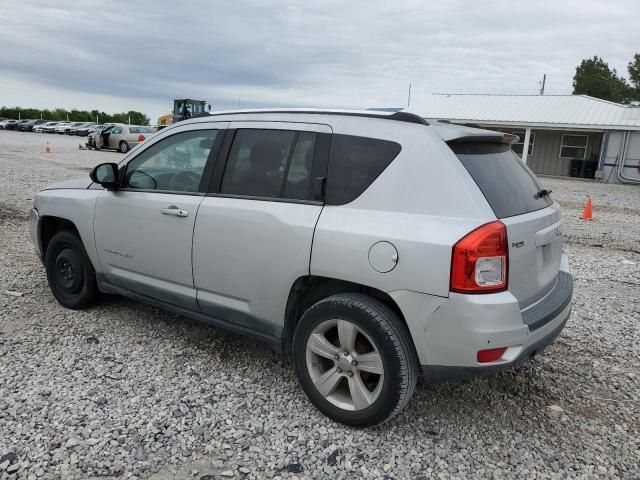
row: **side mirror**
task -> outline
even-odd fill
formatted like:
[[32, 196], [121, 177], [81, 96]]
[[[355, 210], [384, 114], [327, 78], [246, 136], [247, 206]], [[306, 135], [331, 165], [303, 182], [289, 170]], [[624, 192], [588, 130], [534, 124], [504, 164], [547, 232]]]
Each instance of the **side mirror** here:
[[105, 188], [110, 189], [116, 189], [118, 186], [118, 165], [115, 163], [104, 163], [96, 166], [90, 173], [90, 177], [93, 182], [99, 184]]

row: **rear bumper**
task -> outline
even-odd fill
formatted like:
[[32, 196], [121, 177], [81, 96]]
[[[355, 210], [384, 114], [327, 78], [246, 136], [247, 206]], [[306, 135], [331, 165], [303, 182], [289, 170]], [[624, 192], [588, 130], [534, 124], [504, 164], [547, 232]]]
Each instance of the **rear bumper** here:
[[[553, 287], [542, 299], [522, 310], [517, 300], [509, 291], [484, 295], [468, 295], [452, 293], [446, 298], [403, 291], [390, 293], [403, 313], [412, 336], [425, 378], [434, 381], [457, 380], [471, 376], [491, 374], [499, 370], [522, 364], [551, 344], [563, 329], [570, 315], [573, 283], [566, 258], [563, 254], [562, 266]], [[482, 350], [507, 347], [506, 352], [496, 361], [488, 363], [477, 362], [477, 353]]]
[[477, 376], [484, 376], [493, 374], [504, 369], [518, 366], [530, 361], [534, 356], [540, 353], [556, 339], [564, 328], [570, 316], [571, 306], [569, 305], [566, 312], [562, 316], [565, 318], [552, 330], [522, 350], [520, 354], [513, 361], [485, 366], [465, 367], [434, 365], [422, 365], [422, 370], [424, 377], [428, 380], [433, 382], [458, 381]]

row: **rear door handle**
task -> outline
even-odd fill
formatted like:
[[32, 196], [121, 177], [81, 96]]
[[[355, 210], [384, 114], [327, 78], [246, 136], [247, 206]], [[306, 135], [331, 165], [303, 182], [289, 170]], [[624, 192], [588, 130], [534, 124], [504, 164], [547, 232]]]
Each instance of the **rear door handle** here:
[[181, 217], [187, 217], [189, 213], [187, 210], [181, 209], [175, 206], [170, 206], [170, 207], [162, 209], [160, 213], [167, 215], [171, 215]]

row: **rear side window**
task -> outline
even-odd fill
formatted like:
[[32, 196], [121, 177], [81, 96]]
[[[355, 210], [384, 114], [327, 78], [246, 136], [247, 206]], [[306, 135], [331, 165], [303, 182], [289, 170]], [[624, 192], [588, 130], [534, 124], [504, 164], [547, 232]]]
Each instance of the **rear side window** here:
[[310, 198], [311, 182], [311, 169], [317, 133], [282, 130], [241, 129], [236, 132], [222, 180], [221, 193], [253, 197], [282, 198], [302, 200]]
[[364, 137], [334, 134], [331, 143], [326, 194], [326, 203], [336, 205], [351, 202], [364, 192], [399, 154], [402, 147], [397, 143], [389, 141]]
[[484, 195], [497, 217], [502, 218], [524, 214], [544, 208], [553, 203], [549, 196], [540, 196], [541, 187], [531, 170], [523, 164], [519, 157], [513, 152], [508, 144], [483, 142], [451, 143], [449, 145], [472, 177]]

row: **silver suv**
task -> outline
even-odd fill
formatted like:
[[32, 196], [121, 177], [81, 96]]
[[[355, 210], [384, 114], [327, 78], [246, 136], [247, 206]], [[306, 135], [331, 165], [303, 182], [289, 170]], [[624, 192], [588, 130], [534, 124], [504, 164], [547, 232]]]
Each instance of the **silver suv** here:
[[509, 147], [516, 137], [490, 131], [448, 124], [430, 124], [410, 113], [281, 110], [229, 112], [181, 122], [166, 128], [126, 155], [121, 162], [97, 165], [90, 178], [51, 186], [35, 197], [30, 223], [33, 242], [44, 263], [52, 293], [63, 306], [76, 309], [92, 306], [102, 293], [119, 294], [264, 341], [291, 358], [301, 386], [312, 403], [327, 416], [351, 426], [380, 424], [399, 412], [411, 398], [420, 371], [430, 382], [490, 373], [525, 362], [550, 344], [565, 326], [571, 311], [572, 279], [562, 247], [560, 209]]

